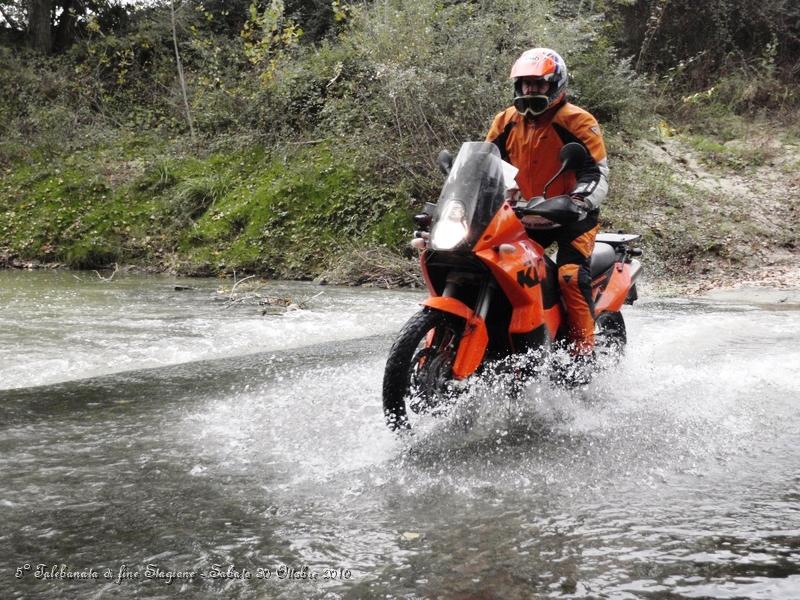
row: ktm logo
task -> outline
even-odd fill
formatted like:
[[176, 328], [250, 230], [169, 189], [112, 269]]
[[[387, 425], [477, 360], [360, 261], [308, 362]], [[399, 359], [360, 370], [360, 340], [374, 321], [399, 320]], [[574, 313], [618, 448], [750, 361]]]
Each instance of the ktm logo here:
[[520, 286], [525, 287], [533, 287], [539, 283], [539, 280], [537, 271], [532, 269], [532, 267], [528, 267], [527, 269], [523, 269], [517, 272], [517, 281]]

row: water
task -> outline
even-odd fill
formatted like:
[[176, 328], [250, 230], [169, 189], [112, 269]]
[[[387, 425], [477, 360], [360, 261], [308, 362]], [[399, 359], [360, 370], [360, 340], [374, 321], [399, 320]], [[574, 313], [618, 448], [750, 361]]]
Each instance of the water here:
[[[356, 338], [395, 330], [413, 310], [415, 300], [407, 293], [384, 294], [379, 290], [326, 289], [312, 284], [275, 282], [265, 286], [260, 295], [308, 302], [308, 310], [262, 316], [263, 308], [228, 303], [231, 281], [195, 279], [124, 277], [108, 283], [91, 274], [0, 271], [0, 389], [27, 387], [130, 370], [279, 349]], [[379, 298], [382, 311], [375, 311], [368, 298]]]
[[[531, 385], [521, 402], [512, 404], [491, 384], [479, 386], [448, 417], [422, 420], [413, 436], [398, 439], [383, 427], [380, 403], [382, 369], [393, 334], [415, 309], [420, 292], [334, 289], [297, 284], [275, 284], [284, 294], [310, 297], [309, 310], [262, 316], [258, 307], [223, 308], [210, 299], [219, 282], [191, 280], [192, 291], [175, 293], [173, 280], [126, 278], [109, 283], [65, 275], [0, 272], [4, 305], [0, 313], [0, 482], [0, 565], [10, 598], [136, 597], [353, 598], [800, 598], [800, 323], [800, 307], [788, 304], [777, 310], [747, 302], [647, 300], [625, 310], [630, 344], [624, 362], [582, 391], [567, 392], [543, 383]], [[45, 577], [63, 566], [66, 572], [97, 573], [96, 581]]]

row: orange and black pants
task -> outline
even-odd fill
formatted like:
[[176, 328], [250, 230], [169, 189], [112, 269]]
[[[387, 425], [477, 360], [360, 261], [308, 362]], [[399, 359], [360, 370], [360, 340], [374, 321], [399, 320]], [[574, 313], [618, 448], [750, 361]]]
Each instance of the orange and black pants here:
[[591, 355], [594, 344], [594, 305], [591, 293], [590, 259], [599, 227], [598, 222], [598, 211], [592, 211], [581, 221], [549, 230], [528, 230], [528, 235], [545, 248], [555, 242], [558, 246], [557, 263], [559, 288], [566, 307], [568, 327], [568, 338], [572, 345], [571, 349], [574, 355]]

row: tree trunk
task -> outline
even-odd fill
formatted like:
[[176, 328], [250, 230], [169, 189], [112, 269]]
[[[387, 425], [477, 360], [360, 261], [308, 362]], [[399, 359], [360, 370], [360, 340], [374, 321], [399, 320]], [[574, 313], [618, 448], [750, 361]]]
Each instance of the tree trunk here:
[[28, 19], [28, 34], [29, 42], [32, 48], [42, 53], [50, 53], [52, 48], [52, 18], [53, 4], [52, 0], [28, 0], [29, 4]]
[[54, 48], [56, 52], [60, 52], [69, 48], [74, 43], [76, 32], [76, 14], [82, 14], [86, 11], [82, 3], [72, 0], [61, 0], [60, 3], [62, 10], [58, 23], [55, 29], [55, 38], [53, 42]]

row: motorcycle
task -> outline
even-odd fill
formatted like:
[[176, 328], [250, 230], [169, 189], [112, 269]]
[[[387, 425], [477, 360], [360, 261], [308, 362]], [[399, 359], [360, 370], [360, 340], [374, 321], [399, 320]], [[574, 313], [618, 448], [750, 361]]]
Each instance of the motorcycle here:
[[[556, 263], [526, 232], [525, 226], [551, 228], [581, 219], [581, 209], [567, 196], [546, 197], [547, 187], [566, 170], [575, 170], [586, 157], [586, 149], [578, 143], [566, 144], [560, 153], [561, 167], [549, 181], [541, 197], [515, 203], [506, 191], [513, 186], [514, 167], [503, 161], [496, 146], [485, 142], [466, 142], [455, 159], [444, 151], [439, 158], [440, 167], [448, 175], [437, 204], [427, 203], [425, 211], [414, 218], [419, 228], [411, 244], [421, 250], [420, 266], [429, 295], [422, 308], [404, 325], [388, 356], [383, 379], [383, 409], [386, 422], [392, 431], [411, 428], [408, 411], [423, 413], [435, 408], [471, 376], [501, 359], [516, 355], [543, 355], [566, 340], [565, 309], [559, 292]], [[627, 340], [621, 307], [637, 300], [636, 281], [641, 271], [640, 250], [629, 245], [641, 236], [637, 234], [598, 233], [590, 263], [592, 294], [595, 306], [595, 352], [619, 357]]]

